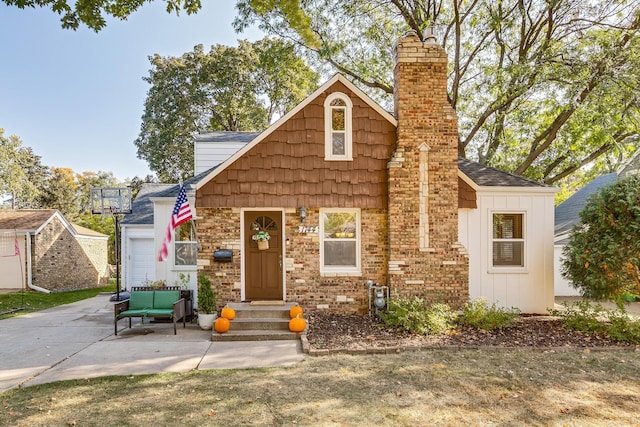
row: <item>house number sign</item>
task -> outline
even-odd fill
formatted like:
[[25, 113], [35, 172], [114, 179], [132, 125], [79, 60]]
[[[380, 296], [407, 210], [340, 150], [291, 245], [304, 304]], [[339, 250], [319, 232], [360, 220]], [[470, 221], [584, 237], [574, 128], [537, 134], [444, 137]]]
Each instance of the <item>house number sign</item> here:
[[300, 225], [298, 229], [299, 233], [318, 233], [319, 231], [319, 226], [308, 226]]

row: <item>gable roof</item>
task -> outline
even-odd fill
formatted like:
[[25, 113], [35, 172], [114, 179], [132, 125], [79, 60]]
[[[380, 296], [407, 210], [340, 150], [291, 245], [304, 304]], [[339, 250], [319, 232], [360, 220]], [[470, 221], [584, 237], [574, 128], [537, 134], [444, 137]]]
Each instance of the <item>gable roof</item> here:
[[139, 225], [152, 225], [154, 222], [154, 208], [151, 198], [174, 186], [173, 184], [144, 183], [133, 202], [132, 201], [131, 213], [125, 215], [121, 222], [122, 225], [130, 225], [134, 224]]
[[258, 132], [227, 131], [226, 131], [218, 131], [214, 132], [207, 132], [198, 134], [195, 139], [199, 142], [224, 143], [247, 143], [251, 141], [261, 134]]
[[37, 234], [56, 216], [72, 235], [79, 237], [79, 236], [95, 238], [109, 238], [105, 234], [71, 223], [57, 210], [53, 209], [36, 209], [10, 210], [0, 210], [0, 230], [15, 230], [16, 232]]
[[555, 208], [555, 224], [554, 233], [556, 237], [565, 236], [563, 240], [557, 241], [556, 243], [564, 244], [568, 239], [567, 235], [575, 225], [580, 222], [579, 213], [584, 207], [588, 199], [591, 195], [596, 193], [606, 186], [616, 181], [617, 177], [617, 173], [609, 173], [595, 178]]
[[70, 223], [71, 226], [75, 232], [76, 235], [88, 237], [102, 237], [107, 238], [109, 237], [105, 234], [86, 228], [74, 223]]
[[227, 167], [241, 157], [271, 134], [313, 101], [334, 84], [340, 82], [373, 109], [394, 126], [397, 126], [397, 120], [389, 112], [385, 110], [375, 101], [342, 75], [336, 74], [300, 103], [277, 121], [230, 157], [216, 168], [214, 168], [200, 180], [195, 183], [195, 189], [197, 190], [201, 188]]
[[35, 232], [45, 224], [56, 214], [57, 210], [53, 209], [40, 209], [14, 210], [0, 210], [0, 229], [9, 230], [17, 230], [22, 231]]
[[520, 188], [524, 187], [548, 189], [555, 191], [553, 187], [510, 173], [488, 166], [462, 158], [458, 158], [458, 168], [467, 178], [480, 187], [516, 187]]

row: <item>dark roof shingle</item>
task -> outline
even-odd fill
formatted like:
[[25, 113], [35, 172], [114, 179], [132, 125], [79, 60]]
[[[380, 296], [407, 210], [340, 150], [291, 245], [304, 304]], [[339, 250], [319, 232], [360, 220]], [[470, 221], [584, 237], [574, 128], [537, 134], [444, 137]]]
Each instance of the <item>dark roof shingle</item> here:
[[9, 230], [24, 230], [35, 231], [47, 221], [56, 213], [56, 209], [40, 209], [18, 210], [4, 210], [0, 210], [0, 229]]
[[174, 184], [167, 184], [145, 183], [142, 187], [132, 203], [132, 212], [125, 215], [120, 224], [127, 225], [135, 224], [140, 225], [152, 225], [154, 222], [154, 209], [153, 202], [149, 199], [152, 197], [156, 197], [164, 191], [174, 186]]
[[593, 194], [599, 191], [606, 186], [616, 181], [617, 177], [616, 173], [605, 174], [594, 179], [562, 203], [555, 208], [555, 223], [554, 234], [558, 236], [569, 232], [574, 226], [580, 222], [579, 213], [584, 207], [589, 197]]
[[465, 159], [459, 157], [458, 162], [459, 169], [479, 186], [512, 187], [549, 187], [549, 186], [514, 174], [505, 172], [498, 169]]

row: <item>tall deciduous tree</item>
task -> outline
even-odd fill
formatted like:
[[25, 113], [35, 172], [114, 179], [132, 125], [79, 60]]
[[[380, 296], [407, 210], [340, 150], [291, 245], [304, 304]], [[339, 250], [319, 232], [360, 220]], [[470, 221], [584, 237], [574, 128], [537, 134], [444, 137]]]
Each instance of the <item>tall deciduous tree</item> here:
[[38, 183], [40, 185], [46, 174], [47, 170], [40, 162], [40, 157], [35, 155], [30, 147], [24, 147], [19, 137], [14, 134], [8, 137], [4, 136], [4, 129], [0, 128], [0, 198], [9, 198], [11, 207], [15, 209], [33, 207], [35, 201], [39, 192]]
[[[61, 24], [63, 28], [76, 29], [83, 24], [97, 32], [106, 26], [106, 17], [109, 16], [123, 20], [127, 19], [129, 15], [135, 11], [146, 2], [142, 0], [84, 0], [73, 2], [62, 0], [1, 0], [8, 5], [18, 7], [22, 9], [40, 7], [49, 8], [61, 17]], [[167, 12], [177, 14], [181, 11], [191, 14], [197, 12], [201, 7], [201, 0], [165, 0]]]
[[435, 27], [438, 40], [449, 52], [449, 100], [460, 116], [459, 154], [552, 184], [589, 164], [594, 172], [623, 159], [637, 147], [640, 133], [640, 43], [640, 6], [636, 0], [607, 1], [601, 0], [560, 0], [540, 2], [476, 0], [388, 0], [306, 0], [238, 0], [240, 14], [235, 23], [237, 30], [256, 22], [266, 32], [297, 41], [320, 63], [327, 63], [370, 89], [374, 96], [389, 103], [393, 87], [391, 56], [393, 43], [406, 31], [412, 29], [426, 40], [428, 27]]
[[296, 54], [292, 45], [279, 40], [264, 39], [255, 43], [240, 41], [238, 47], [215, 45], [207, 53], [201, 44], [179, 58], [156, 55], [149, 58], [152, 65], [149, 76], [144, 78], [151, 86], [146, 99], [140, 134], [135, 143], [138, 150], [138, 157], [145, 160], [162, 181], [173, 181], [193, 175], [193, 141], [196, 133], [215, 130], [238, 131], [256, 131], [265, 129], [273, 117], [287, 111], [304, 98], [317, 85], [318, 77]]

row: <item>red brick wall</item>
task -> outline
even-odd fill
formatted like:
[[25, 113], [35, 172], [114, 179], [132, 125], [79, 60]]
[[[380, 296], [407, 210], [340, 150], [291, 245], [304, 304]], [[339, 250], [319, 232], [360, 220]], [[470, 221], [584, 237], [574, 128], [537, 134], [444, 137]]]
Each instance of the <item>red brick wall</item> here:
[[[385, 210], [371, 209], [361, 209], [361, 224], [362, 276], [350, 276], [322, 277], [320, 273], [320, 241], [318, 233], [299, 233], [300, 222], [297, 208], [291, 207], [285, 211], [285, 239], [286, 243], [283, 267], [286, 272], [286, 300], [299, 303], [307, 310], [327, 310], [344, 313], [367, 313], [369, 300], [365, 283], [367, 279], [385, 285], [387, 278], [387, 218]], [[239, 302], [241, 298], [241, 276], [240, 209], [224, 208], [199, 208], [197, 226], [202, 248], [198, 255], [201, 272], [211, 279], [217, 297], [218, 310], [228, 302]], [[213, 263], [213, 252], [217, 249], [233, 249], [234, 258], [232, 263]], [[319, 225], [319, 209], [308, 209], [306, 225]]]
[[[440, 46], [422, 43], [416, 35], [410, 35], [398, 41], [396, 52], [395, 83], [395, 111], [398, 122], [398, 145], [389, 167], [389, 216], [394, 219], [389, 226], [389, 282], [393, 292], [408, 296], [416, 295], [425, 296], [434, 301], [443, 301], [458, 306], [468, 299], [468, 260], [461, 252], [457, 242], [458, 235], [457, 116], [447, 100], [446, 74], [447, 54]], [[420, 199], [420, 147], [428, 146], [427, 162], [428, 200]], [[428, 247], [420, 248], [420, 203], [427, 203], [428, 223], [424, 225], [428, 230]]]

